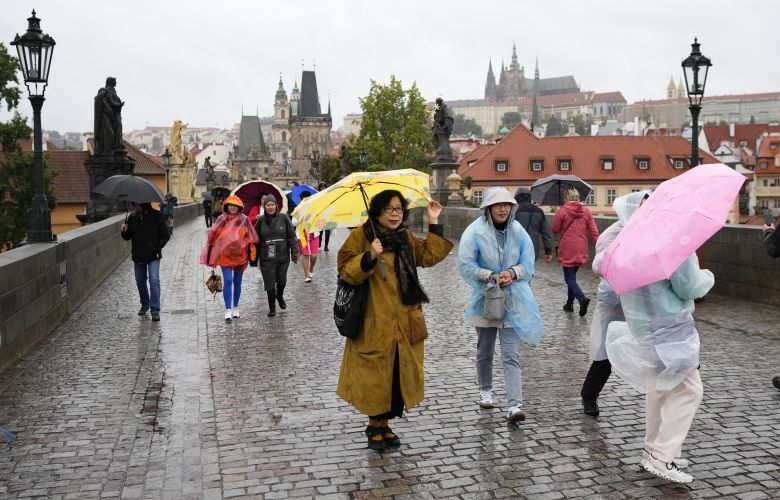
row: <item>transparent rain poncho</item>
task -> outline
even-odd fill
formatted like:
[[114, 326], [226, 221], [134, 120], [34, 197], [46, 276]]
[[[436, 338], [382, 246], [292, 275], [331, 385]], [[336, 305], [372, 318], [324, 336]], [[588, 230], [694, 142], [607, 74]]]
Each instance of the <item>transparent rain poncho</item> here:
[[699, 366], [699, 337], [693, 322], [694, 300], [704, 296], [714, 286], [714, 276], [710, 271], [700, 269], [697, 257], [693, 254], [667, 279], [656, 282], [620, 295], [620, 301], [626, 321], [614, 321], [609, 324], [607, 333], [606, 350], [614, 371], [625, 381], [637, 390], [644, 393], [653, 390], [671, 390]]
[[[513, 266], [521, 265], [527, 274], [524, 278], [516, 280], [509, 286], [504, 289], [506, 293], [504, 323], [511, 325], [521, 339], [532, 344], [539, 344], [543, 331], [543, 322], [538, 305], [529, 286], [529, 282], [534, 273], [535, 257], [532, 241], [519, 222], [514, 221], [515, 205], [511, 212], [507, 226], [505, 245], [501, 248], [497, 240], [495, 227], [489, 214], [489, 206], [483, 206], [480, 217], [469, 225], [462, 235], [458, 252], [460, 274], [472, 290], [464, 317], [465, 322], [474, 316], [485, 317], [485, 297], [487, 285], [479, 279], [480, 270], [488, 270], [496, 274]], [[486, 194], [486, 202], [490, 202]], [[498, 188], [492, 188], [489, 193]]]

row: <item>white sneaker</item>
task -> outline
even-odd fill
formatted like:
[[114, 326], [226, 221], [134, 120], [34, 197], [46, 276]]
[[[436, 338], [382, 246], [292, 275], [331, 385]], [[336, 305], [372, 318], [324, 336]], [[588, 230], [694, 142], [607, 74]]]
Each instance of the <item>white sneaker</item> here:
[[227, 309], [224, 317], [226, 321], [230, 321], [232, 318], [232, 311], [231, 309]]
[[481, 408], [488, 409], [494, 408], [494, 404], [492, 398], [492, 390], [480, 390], [480, 399], [478, 404]]
[[235, 307], [232, 311], [232, 317], [235, 318], [240, 318], [240, 313], [238, 307]]
[[[676, 457], [673, 461], [677, 468], [681, 470], [690, 467], [690, 461], [680, 457]], [[643, 462], [649, 458], [652, 458], [652, 455], [645, 448], [642, 453], [642, 465], [644, 466]]]
[[309, 276], [311, 278], [313, 278], [314, 274], [315, 274], [314, 271], [310, 271]]
[[511, 422], [519, 422], [525, 420], [525, 416], [522, 411], [520, 406], [514, 406], [509, 408], [507, 415], [507, 420]]
[[304, 279], [304, 283], [305, 282], [307, 283], [312, 281], [311, 278], [312, 277], [307, 277]]
[[642, 458], [641, 466], [647, 471], [657, 476], [676, 483], [687, 484], [693, 482], [693, 477], [690, 475], [681, 471], [674, 461], [667, 463], [655, 458], [651, 455]]

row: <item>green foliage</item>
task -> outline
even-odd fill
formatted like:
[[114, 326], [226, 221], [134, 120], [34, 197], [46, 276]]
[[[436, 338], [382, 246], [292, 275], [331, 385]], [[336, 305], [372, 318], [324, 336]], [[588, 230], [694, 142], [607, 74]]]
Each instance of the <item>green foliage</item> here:
[[341, 162], [338, 156], [334, 156], [328, 155], [320, 159], [320, 180], [329, 186], [342, 178]]
[[354, 171], [362, 169], [359, 162], [359, 152], [364, 147], [368, 155], [367, 171], [376, 171], [409, 168], [429, 172], [433, 154], [429, 121], [430, 114], [416, 84], [405, 90], [399, 80], [392, 76], [390, 82], [385, 86], [372, 79], [368, 95], [360, 100], [363, 113], [360, 135], [350, 145], [350, 163]]
[[462, 114], [457, 114], [454, 118], [454, 124], [452, 134], [455, 137], [480, 137], [484, 134], [482, 128], [473, 118], [467, 118]]
[[[32, 153], [17, 152], [4, 153], [0, 158], [0, 249], [6, 250], [15, 247], [26, 238], [27, 211], [31, 205], [34, 191], [34, 166]], [[50, 209], [54, 208], [56, 204], [53, 190], [56, 173], [46, 167], [44, 158], [44, 178], [47, 200]]]
[[[579, 114], [572, 118], [569, 123], [573, 123], [575, 126], [575, 132], [579, 135], [583, 136], [587, 136], [591, 135], [591, 126], [592, 122], [589, 116], [581, 114]], [[568, 126], [566, 131], [568, 134]]]
[[557, 119], [555, 115], [551, 115], [548, 121], [546, 128], [545, 135], [548, 137], [562, 136], [565, 135], [566, 131], [561, 122]]
[[32, 129], [28, 126], [24, 117], [15, 112], [13, 118], [9, 121], [5, 123], [0, 122], [0, 149], [5, 152], [14, 152], [20, 149], [17, 143], [18, 140], [29, 139], [32, 135]]
[[467, 189], [471, 189], [473, 183], [473, 179], [471, 176], [467, 176], [463, 179], [463, 183]]
[[502, 120], [502, 124], [511, 131], [517, 124], [521, 123], [522, 119], [520, 113], [512, 111], [504, 113]]
[[2, 109], [2, 101], [5, 101], [7, 110], [12, 110], [17, 107], [21, 94], [18, 84], [19, 82], [16, 73], [18, 69], [18, 60], [9, 54], [4, 44], [0, 42], [0, 109]]

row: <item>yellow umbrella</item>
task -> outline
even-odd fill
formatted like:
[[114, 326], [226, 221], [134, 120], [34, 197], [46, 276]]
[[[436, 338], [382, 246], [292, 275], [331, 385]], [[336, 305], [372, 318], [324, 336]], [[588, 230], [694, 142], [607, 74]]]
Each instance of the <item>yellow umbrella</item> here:
[[292, 214], [298, 222], [297, 230], [302, 244], [307, 244], [302, 232], [316, 232], [338, 228], [355, 227], [362, 225], [368, 217], [368, 203], [373, 196], [384, 190], [397, 190], [405, 197], [409, 208], [427, 207], [431, 199], [429, 185], [429, 175], [414, 169], [399, 169], [401, 170], [370, 172], [355, 172], [327, 188], [305, 199], [295, 209]]

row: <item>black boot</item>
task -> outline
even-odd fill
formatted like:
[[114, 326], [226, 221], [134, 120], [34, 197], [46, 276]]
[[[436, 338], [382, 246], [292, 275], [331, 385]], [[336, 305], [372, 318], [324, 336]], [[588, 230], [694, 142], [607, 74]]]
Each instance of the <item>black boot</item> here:
[[573, 312], [573, 302], [568, 302], [568, 301], [564, 304], [563, 309], [564, 311], [569, 312]]
[[283, 296], [284, 288], [286, 287], [282, 286], [278, 286], [277, 284], [276, 291], [276, 298], [280, 307], [282, 310], [286, 309], [286, 303]]
[[276, 290], [269, 290], [267, 292], [269, 308], [268, 317], [272, 317], [276, 315]]
[[590, 301], [591, 300], [586, 297], [578, 303], [580, 304], [579, 311], [579, 315], [580, 317], [584, 317], [587, 313]]

